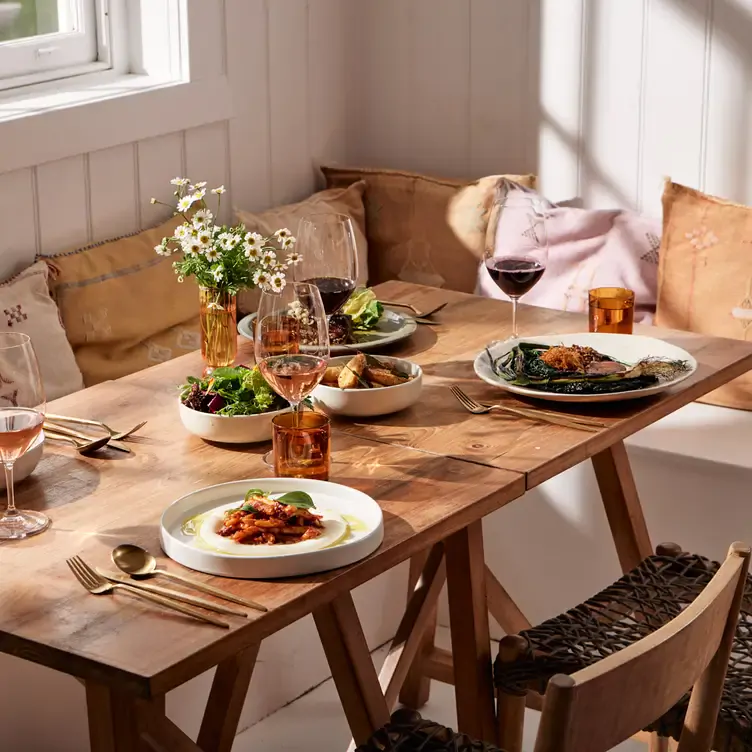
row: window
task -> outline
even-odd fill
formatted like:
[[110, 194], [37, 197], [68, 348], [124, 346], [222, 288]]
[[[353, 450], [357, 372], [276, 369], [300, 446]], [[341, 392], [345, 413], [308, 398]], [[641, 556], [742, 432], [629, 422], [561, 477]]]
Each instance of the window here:
[[0, 0], [0, 89], [6, 89], [110, 67], [107, 40], [108, 29], [107, 0]]

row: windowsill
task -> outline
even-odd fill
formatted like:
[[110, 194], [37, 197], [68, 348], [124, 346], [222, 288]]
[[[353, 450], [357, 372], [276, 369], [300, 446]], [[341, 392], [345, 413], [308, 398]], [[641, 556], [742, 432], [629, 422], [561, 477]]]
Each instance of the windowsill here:
[[69, 79], [55, 89], [0, 99], [0, 173], [22, 168], [224, 120], [231, 118], [232, 100], [227, 77], [201, 81], [167, 81], [143, 75], [130, 74], [111, 77], [99, 83], [76, 86], [75, 79]]

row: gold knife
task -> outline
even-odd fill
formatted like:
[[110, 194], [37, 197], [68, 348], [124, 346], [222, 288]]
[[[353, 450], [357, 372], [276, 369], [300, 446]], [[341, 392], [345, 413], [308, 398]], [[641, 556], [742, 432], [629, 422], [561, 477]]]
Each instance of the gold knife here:
[[[68, 437], [90, 442], [96, 438], [100, 438], [78, 432], [49, 421], [44, 421], [44, 428], [55, 433], [61, 434]], [[111, 440], [107, 442], [107, 446], [113, 449], [127, 453], [132, 453], [130, 449], [121, 442]]]
[[179, 602], [213, 611], [217, 613], [228, 615], [234, 615], [248, 618], [248, 614], [243, 611], [220, 605], [204, 599], [167, 588], [143, 583], [132, 579], [128, 577], [97, 568], [96, 572], [109, 581], [116, 582], [137, 589], [163, 596]]

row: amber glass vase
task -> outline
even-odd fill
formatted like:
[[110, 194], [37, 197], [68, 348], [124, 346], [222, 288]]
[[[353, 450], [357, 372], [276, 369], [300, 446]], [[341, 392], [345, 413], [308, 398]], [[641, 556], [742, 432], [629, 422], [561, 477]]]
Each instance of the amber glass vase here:
[[209, 373], [216, 368], [232, 365], [237, 355], [236, 307], [236, 295], [220, 289], [203, 287], [199, 289], [200, 299], [201, 353], [205, 364], [205, 374]]

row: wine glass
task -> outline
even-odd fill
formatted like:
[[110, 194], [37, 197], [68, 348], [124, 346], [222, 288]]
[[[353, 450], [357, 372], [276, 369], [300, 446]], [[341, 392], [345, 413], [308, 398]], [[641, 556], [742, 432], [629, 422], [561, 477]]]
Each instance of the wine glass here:
[[495, 241], [485, 250], [485, 266], [492, 280], [512, 301], [512, 331], [510, 339], [518, 339], [517, 320], [517, 305], [519, 298], [531, 290], [540, 279], [546, 268], [548, 257], [548, 239], [546, 229], [546, 216], [542, 205], [534, 197], [506, 197], [499, 203], [495, 233]]
[[326, 369], [329, 355], [329, 338], [326, 314], [319, 290], [313, 283], [289, 282], [281, 292], [262, 292], [257, 315], [255, 346], [256, 361], [266, 380], [275, 391], [292, 405], [298, 425], [302, 402], [320, 382]]
[[319, 289], [326, 313], [330, 315], [337, 312], [350, 296], [355, 287], [358, 274], [357, 247], [353, 225], [350, 217], [342, 214], [331, 213], [307, 215], [300, 220], [297, 238], [297, 247], [303, 257], [300, 266], [296, 273], [303, 281], [314, 285]]
[[13, 469], [15, 461], [26, 452], [42, 430], [45, 410], [45, 397], [38, 364], [29, 336], [21, 333], [5, 332], [0, 334], [0, 460], [4, 465], [7, 494], [7, 508], [0, 520], [0, 539], [21, 539], [40, 532], [47, 528], [50, 522], [49, 518], [41, 512], [16, 509], [14, 496]]

